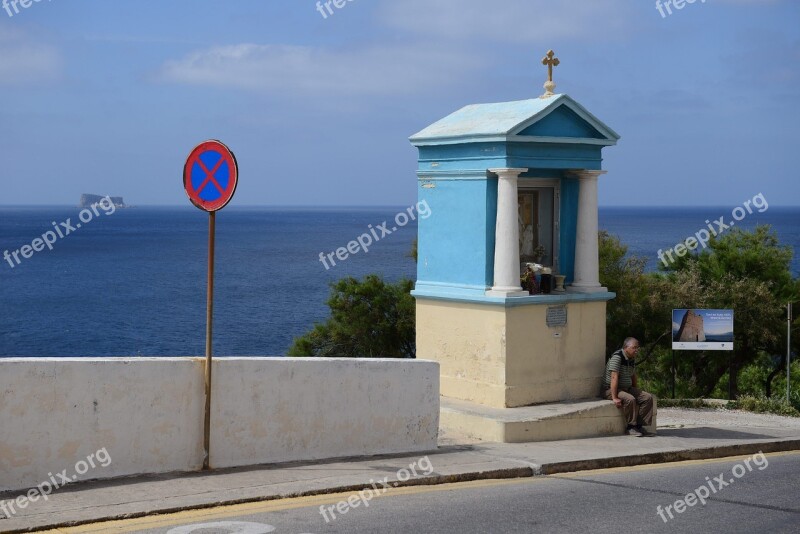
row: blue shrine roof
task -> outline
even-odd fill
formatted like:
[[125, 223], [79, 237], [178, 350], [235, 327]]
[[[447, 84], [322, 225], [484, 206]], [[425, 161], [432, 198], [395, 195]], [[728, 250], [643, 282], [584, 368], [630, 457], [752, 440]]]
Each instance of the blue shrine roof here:
[[410, 138], [413, 145], [417, 146], [497, 141], [579, 143], [609, 146], [616, 144], [620, 136], [593, 115], [575, 100], [565, 94], [558, 94], [551, 97], [509, 102], [469, 105], [434, 123]]

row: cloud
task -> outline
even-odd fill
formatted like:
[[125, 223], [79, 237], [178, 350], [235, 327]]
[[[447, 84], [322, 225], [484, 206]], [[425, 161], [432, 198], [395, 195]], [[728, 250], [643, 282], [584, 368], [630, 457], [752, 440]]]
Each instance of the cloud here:
[[58, 78], [61, 71], [61, 60], [57, 51], [48, 45], [34, 42], [26, 35], [16, 30], [0, 27], [0, 86], [19, 85], [48, 81]]
[[476, 67], [479, 61], [462, 53], [429, 47], [416, 43], [408, 46], [367, 46], [357, 49], [340, 51], [309, 46], [242, 44], [216, 47], [191, 53], [182, 59], [167, 61], [156, 74], [156, 79], [162, 82], [205, 86], [228, 87], [256, 91], [290, 95], [298, 92], [309, 95], [397, 95], [418, 92], [430, 93], [432, 87], [454, 86], [466, 71]]
[[479, 36], [484, 39], [502, 42], [525, 43], [549, 43], [557, 40], [570, 39], [595, 42], [599, 39], [616, 38], [634, 25], [630, 23], [635, 8], [630, 0], [571, 0], [567, 2], [554, 2], [550, 0], [507, 0], [491, 3], [486, 0], [404, 0], [383, 3], [378, 14], [384, 24], [397, 28], [440, 38], [460, 40], [469, 40]]
[[281, 44], [240, 43], [195, 50], [183, 57], [166, 61], [154, 75], [158, 82], [213, 87], [224, 87], [281, 95], [320, 95], [391, 96], [423, 93], [429, 95], [446, 88], [454, 88], [492, 64], [487, 58], [494, 52], [491, 43], [534, 44], [553, 47], [557, 41], [570, 40], [593, 43], [617, 39], [638, 30], [633, 22], [634, 10], [629, 0], [572, 0], [568, 3], [545, 0], [507, 0], [490, 6], [486, 0], [395, 0], [378, 4], [375, 14], [374, 24], [388, 33], [410, 34], [410, 38], [385, 44], [368, 43], [359, 48], [352, 44], [342, 49]]

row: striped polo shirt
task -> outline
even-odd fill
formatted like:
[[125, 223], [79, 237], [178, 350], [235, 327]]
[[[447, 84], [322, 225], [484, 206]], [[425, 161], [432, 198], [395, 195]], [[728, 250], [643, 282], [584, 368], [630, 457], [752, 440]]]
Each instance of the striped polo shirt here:
[[622, 349], [615, 351], [607, 362], [603, 385], [605, 390], [610, 388], [612, 372], [619, 372], [618, 388], [625, 389], [632, 387], [632, 376], [635, 372], [635, 360], [627, 358], [624, 354]]

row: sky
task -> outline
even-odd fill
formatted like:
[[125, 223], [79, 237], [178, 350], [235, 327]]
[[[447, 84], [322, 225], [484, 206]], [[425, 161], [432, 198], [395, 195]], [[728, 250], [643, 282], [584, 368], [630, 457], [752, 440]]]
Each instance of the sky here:
[[699, 0], [659, 11], [654, 0], [338, 0], [343, 7], [318, 11], [316, 0], [113, 0], [44, 0], [0, 10], [0, 149], [1, 205], [76, 205], [81, 193], [120, 195], [133, 205], [178, 205], [188, 202], [182, 187], [182, 167], [192, 147], [209, 138], [221, 139], [236, 153], [241, 177], [233, 206], [404, 206], [416, 201], [416, 152], [407, 137], [467, 104], [528, 99], [542, 95], [546, 73], [541, 58], [552, 47], [562, 64], [555, 69], [556, 92], [569, 94], [623, 137], [617, 146], [605, 148], [599, 200], [603, 206], [736, 206], [762, 192], [772, 206], [800, 204], [800, 182], [795, 158], [800, 135], [800, 4], [797, 0]]

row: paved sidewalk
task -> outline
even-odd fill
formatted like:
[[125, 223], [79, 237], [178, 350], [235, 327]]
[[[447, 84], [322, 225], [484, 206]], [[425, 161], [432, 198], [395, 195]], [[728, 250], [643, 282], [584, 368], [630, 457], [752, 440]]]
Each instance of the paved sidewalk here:
[[[741, 412], [661, 408], [658, 413], [659, 435], [651, 438], [623, 436], [522, 444], [505, 444], [468, 441], [455, 436], [442, 436], [439, 449], [427, 453], [433, 472], [428, 476], [414, 477], [397, 485], [434, 484], [491, 478], [529, 477], [563, 472], [654, 463], [800, 449], [800, 419], [758, 415]], [[409, 455], [381, 456], [325, 462], [298, 463], [223, 470], [210, 473], [171, 474], [91, 482], [64, 488], [50, 495], [49, 500], [32, 503], [12, 518], [0, 519], [0, 532], [23, 532], [92, 522], [221, 505], [307, 495], [355, 491], [387, 477], [396, 482], [399, 471], [419, 461], [426, 453]], [[0, 495], [0, 500], [9, 500], [24, 492]]]

